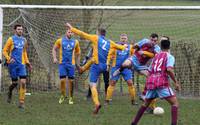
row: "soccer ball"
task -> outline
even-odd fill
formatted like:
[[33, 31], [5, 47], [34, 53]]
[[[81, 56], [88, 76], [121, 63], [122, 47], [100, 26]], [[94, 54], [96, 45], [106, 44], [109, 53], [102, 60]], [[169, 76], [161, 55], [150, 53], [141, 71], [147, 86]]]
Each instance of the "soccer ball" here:
[[164, 114], [164, 109], [161, 107], [157, 107], [153, 110], [153, 114], [157, 115], [161, 115]]

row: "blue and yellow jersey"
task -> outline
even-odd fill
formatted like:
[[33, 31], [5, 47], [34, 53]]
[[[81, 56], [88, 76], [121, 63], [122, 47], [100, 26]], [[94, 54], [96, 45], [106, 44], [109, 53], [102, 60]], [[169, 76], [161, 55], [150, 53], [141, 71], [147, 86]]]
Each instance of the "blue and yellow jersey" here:
[[108, 54], [112, 49], [116, 49], [123, 50], [125, 49], [125, 46], [119, 45], [114, 42], [111, 40], [104, 39], [106, 38], [102, 36], [88, 34], [79, 30], [75, 28], [72, 28], [71, 31], [83, 38], [87, 39], [88, 41], [89, 39], [91, 43], [92, 41], [93, 53], [93, 57], [96, 64], [103, 63], [107, 63], [107, 59], [109, 58], [109, 54]]
[[59, 50], [59, 62], [60, 64], [65, 63], [75, 65], [75, 54], [80, 54], [80, 48], [78, 40], [73, 39], [69, 39], [65, 37], [63, 37], [59, 39], [55, 42], [56, 49], [57, 47]]
[[10, 36], [6, 43], [3, 49], [3, 54], [5, 57], [7, 61], [7, 63], [9, 63], [11, 58], [12, 58], [18, 63], [25, 64], [29, 63], [29, 62], [26, 49], [27, 49], [27, 43], [25, 38], [21, 36], [22, 37], [16, 36], [18, 35], [13, 35], [11, 38]]
[[134, 50], [132, 45], [128, 45], [128, 48], [122, 51], [121, 50], [117, 50], [113, 49], [109, 54], [109, 58], [108, 61], [112, 60], [112, 67], [119, 66], [123, 65], [122, 64], [126, 59], [134, 54]]

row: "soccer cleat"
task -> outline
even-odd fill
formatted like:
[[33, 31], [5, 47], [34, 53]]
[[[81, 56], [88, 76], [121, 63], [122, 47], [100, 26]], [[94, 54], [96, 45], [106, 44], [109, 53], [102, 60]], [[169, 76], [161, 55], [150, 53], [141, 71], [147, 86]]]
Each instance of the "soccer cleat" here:
[[145, 100], [145, 96], [144, 95], [140, 95], [139, 98], [140, 100], [144, 102]]
[[11, 103], [12, 97], [12, 92], [10, 90], [7, 95], [8, 97], [7, 98], [7, 102], [10, 103]]
[[25, 108], [25, 107], [24, 103], [20, 102], [18, 107], [20, 110], [24, 110]]
[[110, 104], [110, 101], [109, 100], [105, 100], [104, 105], [105, 106], [106, 106]]
[[99, 111], [101, 107], [100, 103], [99, 105], [96, 105], [94, 110], [93, 113], [94, 115], [98, 114]]
[[137, 125], [135, 123], [131, 123], [131, 125]]
[[138, 104], [135, 100], [131, 100], [131, 104], [134, 105], [138, 105]]
[[147, 114], [153, 114], [153, 111], [154, 109], [148, 107], [145, 112]]
[[62, 94], [59, 100], [59, 104], [62, 104], [64, 102], [65, 98]]
[[113, 73], [113, 77], [118, 76], [116, 75], [120, 74], [120, 69], [118, 69]]
[[71, 96], [69, 99], [69, 104], [74, 104], [73, 99]]

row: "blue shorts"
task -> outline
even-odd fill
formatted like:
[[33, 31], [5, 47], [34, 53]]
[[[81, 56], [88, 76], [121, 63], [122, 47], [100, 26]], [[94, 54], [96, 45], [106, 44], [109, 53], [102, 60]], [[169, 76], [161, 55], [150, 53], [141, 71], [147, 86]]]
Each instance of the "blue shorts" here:
[[118, 67], [112, 67], [111, 72], [111, 80], [117, 81], [120, 77], [120, 75], [122, 75], [125, 81], [132, 79], [132, 73], [131, 69], [125, 68], [121, 73], [116, 76], [113, 76], [113, 73], [118, 69], [120, 68]]
[[139, 71], [143, 70], [147, 70], [149, 68], [145, 65], [143, 65], [141, 64], [136, 56], [132, 56], [132, 57], [128, 59], [131, 61], [134, 68], [134, 70]]
[[102, 63], [98, 63], [100, 64], [92, 64], [92, 66], [90, 68], [90, 83], [96, 83], [101, 73], [105, 72], [107, 68], [107, 65]]
[[19, 77], [26, 77], [27, 75], [26, 70], [26, 66], [24, 64], [20, 64], [20, 63], [15, 62], [13, 63], [8, 64], [9, 74], [10, 72], [10, 77], [13, 79], [17, 79]]
[[70, 64], [59, 64], [59, 72], [60, 78], [63, 78], [67, 76], [69, 77], [67, 78], [74, 79], [75, 71], [75, 66]]
[[147, 90], [145, 97], [147, 99], [151, 99], [158, 98], [158, 97], [162, 99], [163, 98], [167, 98], [175, 96], [175, 95], [172, 89], [170, 88], [172, 87], [168, 87], [166, 88], [159, 88], [151, 90]]

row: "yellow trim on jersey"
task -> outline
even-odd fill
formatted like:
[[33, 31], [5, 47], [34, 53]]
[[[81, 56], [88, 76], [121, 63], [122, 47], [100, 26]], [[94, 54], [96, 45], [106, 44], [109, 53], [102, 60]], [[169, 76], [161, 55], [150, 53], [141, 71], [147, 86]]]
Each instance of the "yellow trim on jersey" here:
[[[12, 52], [14, 48], [14, 43], [12, 37], [9, 37], [9, 38], [6, 43], [3, 49], [3, 54], [5, 57], [7, 61], [7, 63], [9, 63], [11, 58], [12, 57], [10, 57]], [[27, 42], [25, 39], [25, 43], [23, 44], [25, 44], [23, 49], [22, 56], [22, 61], [21, 59], [22, 62], [20, 63], [25, 64], [29, 63], [29, 60], [27, 54]]]
[[130, 45], [130, 54], [129, 52], [130, 56], [132, 56], [134, 55], [134, 50], [133, 45]]
[[75, 48], [73, 49], [72, 58], [72, 65], [75, 65], [75, 54], [78, 55], [79, 55], [81, 51], [80, 52], [80, 48], [78, 40], [75, 40]]
[[83, 38], [87, 39], [88, 41], [89, 39], [92, 44], [93, 52], [93, 57], [95, 61], [96, 65], [97, 64], [99, 63], [98, 58], [98, 43], [97, 45], [98, 41], [98, 35], [92, 35], [79, 30], [75, 28], [72, 28], [71, 31]]
[[154, 56], [154, 54], [150, 52], [146, 51], [142, 51], [144, 52], [142, 53], [148, 57], [153, 58]]
[[58, 47], [59, 51], [59, 63], [62, 63], [62, 43], [61, 45], [62, 38], [58, 38], [60, 39], [57, 39], [54, 45], [54, 47], [55, 45], [57, 49]]
[[27, 47], [28, 49], [27, 41], [25, 41], [25, 43], [22, 55], [22, 64], [29, 64], [30, 63], [27, 55]]
[[11, 57], [11, 53], [14, 47], [14, 44], [12, 38], [13, 37], [9, 37], [5, 45], [4, 46], [3, 50], [3, 54], [7, 61], [8, 64], [11, 58], [10, 55]]
[[[93, 58], [95, 59], [95, 63], [97, 64], [99, 63], [98, 56], [98, 35], [92, 35], [79, 30], [75, 28], [71, 28], [71, 31], [83, 38], [84, 38], [91, 41], [92, 42], [93, 52]], [[116, 44], [116, 43], [110, 40], [110, 49], [109, 51], [114, 48], [115, 49], [124, 50], [125, 48], [124, 46]], [[108, 59], [109, 58], [111, 57], [107, 57], [107, 61]]]

